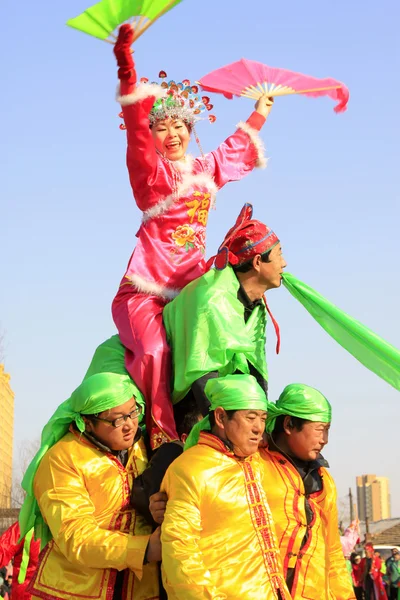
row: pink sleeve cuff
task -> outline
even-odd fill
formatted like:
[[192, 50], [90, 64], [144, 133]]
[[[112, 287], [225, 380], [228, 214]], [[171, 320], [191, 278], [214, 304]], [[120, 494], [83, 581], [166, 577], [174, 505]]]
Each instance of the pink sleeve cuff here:
[[258, 131], [260, 131], [264, 124], [265, 124], [266, 118], [256, 111], [254, 111], [247, 120], [247, 122], [250, 126]]

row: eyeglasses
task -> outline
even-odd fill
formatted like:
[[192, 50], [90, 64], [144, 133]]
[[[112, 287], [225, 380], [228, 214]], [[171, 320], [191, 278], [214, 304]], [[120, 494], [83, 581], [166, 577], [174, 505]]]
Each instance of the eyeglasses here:
[[110, 420], [98, 417], [97, 415], [93, 415], [92, 417], [97, 420], [111, 424], [114, 428], [118, 428], [122, 426], [126, 423], [128, 418], [132, 420], [138, 418], [142, 411], [141, 406], [137, 406], [133, 411], [128, 414], [123, 415], [113, 420]]

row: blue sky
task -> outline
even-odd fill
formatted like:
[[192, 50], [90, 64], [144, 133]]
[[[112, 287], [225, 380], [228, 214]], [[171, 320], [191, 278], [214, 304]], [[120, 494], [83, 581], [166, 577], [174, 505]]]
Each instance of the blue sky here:
[[[163, 68], [171, 78], [196, 80], [215, 68], [243, 57], [321, 77], [332, 76], [346, 83], [351, 93], [348, 112], [336, 116], [331, 100], [288, 97], [277, 100], [262, 134], [270, 160], [267, 168], [221, 190], [208, 227], [208, 255], [217, 247], [245, 201], [253, 202], [255, 217], [268, 223], [281, 238], [289, 270], [399, 348], [400, 344], [398, 259], [399, 255], [399, 79], [398, 4], [393, 0], [359, 2], [306, 0], [254, 1], [244, 13], [242, 3], [223, 0], [209, 4], [185, 0], [141, 37], [134, 50], [138, 73], [154, 79]], [[131, 193], [125, 163], [125, 134], [119, 130], [118, 107], [114, 99], [117, 80], [112, 47], [65, 26], [65, 21], [88, 7], [83, 0], [31, 3], [24, 1], [4, 6], [2, 40], [3, 82], [1, 98], [2, 129], [0, 155], [2, 174], [0, 251], [1, 255], [0, 324], [6, 335], [6, 365], [15, 394], [15, 456], [23, 439], [35, 439], [49, 416], [79, 383], [86, 370], [95, 347], [115, 331], [109, 307], [134, 245], [140, 217]], [[318, 326], [284, 288], [269, 293], [269, 304], [282, 329], [282, 349], [279, 357], [274, 356], [273, 328], [269, 327], [270, 398], [274, 400], [287, 383], [299, 381], [319, 388], [333, 403], [334, 413], [331, 440], [326, 452], [342, 498], [360, 473], [374, 473], [391, 478], [393, 516], [400, 516], [400, 486], [397, 457], [399, 422], [398, 393], [347, 355]], [[234, 130], [234, 124], [250, 115], [253, 102], [243, 98], [230, 101], [213, 95], [216, 124], [201, 123], [197, 128], [205, 151], [211, 150]]]

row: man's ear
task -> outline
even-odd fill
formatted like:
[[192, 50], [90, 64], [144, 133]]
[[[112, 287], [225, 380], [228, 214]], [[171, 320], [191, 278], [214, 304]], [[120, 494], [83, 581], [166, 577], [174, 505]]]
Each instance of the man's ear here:
[[217, 407], [214, 411], [215, 422], [218, 427], [222, 429], [226, 429], [224, 424], [226, 420], [227, 417], [226, 412], [222, 407]]
[[89, 432], [87, 433], [92, 433], [94, 430], [94, 425], [92, 420], [87, 417], [82, 415], [83, 420], [85, 424], [85, 431]]
[[262, 255], [258, 254], [254, 256], [252, 262], [253, 269], [259, 272], [261, 267], [261, 256]]
[[291, 435], [292, 431], [293, 431], [294, 425], [291, 417], [287, 415], [288, 416], [285, 416], [283, 424], [283, 429], [286, 435]]

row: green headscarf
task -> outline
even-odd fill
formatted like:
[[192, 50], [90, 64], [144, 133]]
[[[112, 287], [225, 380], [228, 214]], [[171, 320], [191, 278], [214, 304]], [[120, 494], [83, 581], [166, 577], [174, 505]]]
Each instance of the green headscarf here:
[[[246, 410], [250, 409], [267, 411], [269, 404], [265, 394], [254, 376], [245, 374], [241, 375], [228, 375], [224, 377], [209, 379], [205, 387], [205, 393], [211, 405], [209, 410], [212, 411], [218, 407], [222, 407], [226, 410]], [[209, 416], [206, 416], [203, 420], [196, 424], [192, 429], [186, 441], [184, 449], [186, 450], [199, 442], [200, 431], [211, 431]]]
[[[110, 373], [130, 376], [125, 367], [125, 355], [126, 349], [122, 344], [118, 335], [114, 335], [103, 342], [96, 349], [89, 367], [85, 375], [84, 381], [95, 374], [102, 373]], [[136, 404], [141, 406], [142, 412], [139, 416], [139, 420], [142, 430], [145, 429], [145, 412], [146, 406], [144, 397], [140, 390], [136, 387], [134, 395], [136, 399]]]
[[51, 533], [42, 516], [33, 491], [34, 478], [40, 463], [46, 452], [68, 432], [71, 423], [75, 423], [79, 431], [85, 431], [85, 424], [81, 414], [96, 414], [123, 404], [136, 395], [136, 388], [129, 376], [110, 373], [100, 373], [91, 376], [84, 380], [68, 399], [60, 405], [43, 429], [41, 439], [41, 447], [31, 462], [23, 478], [22, 485], [27, 494], [19, 516], [21, 539], [33, 528], [35, 529], [35, 537], [41, 539], [42, 549], [52, 538]]
[[327, 399], [316, 389], [303, 384], [291, 384], [285, 387], [276, 403], [269, 403], [266, 425], [266, 430], [270, 433], [274, 430], [276, 419], [281, 415], [287, 415], [304, 419], [309, 421], [327, 423], [331, 423], [332, 412], [331, 406]]

